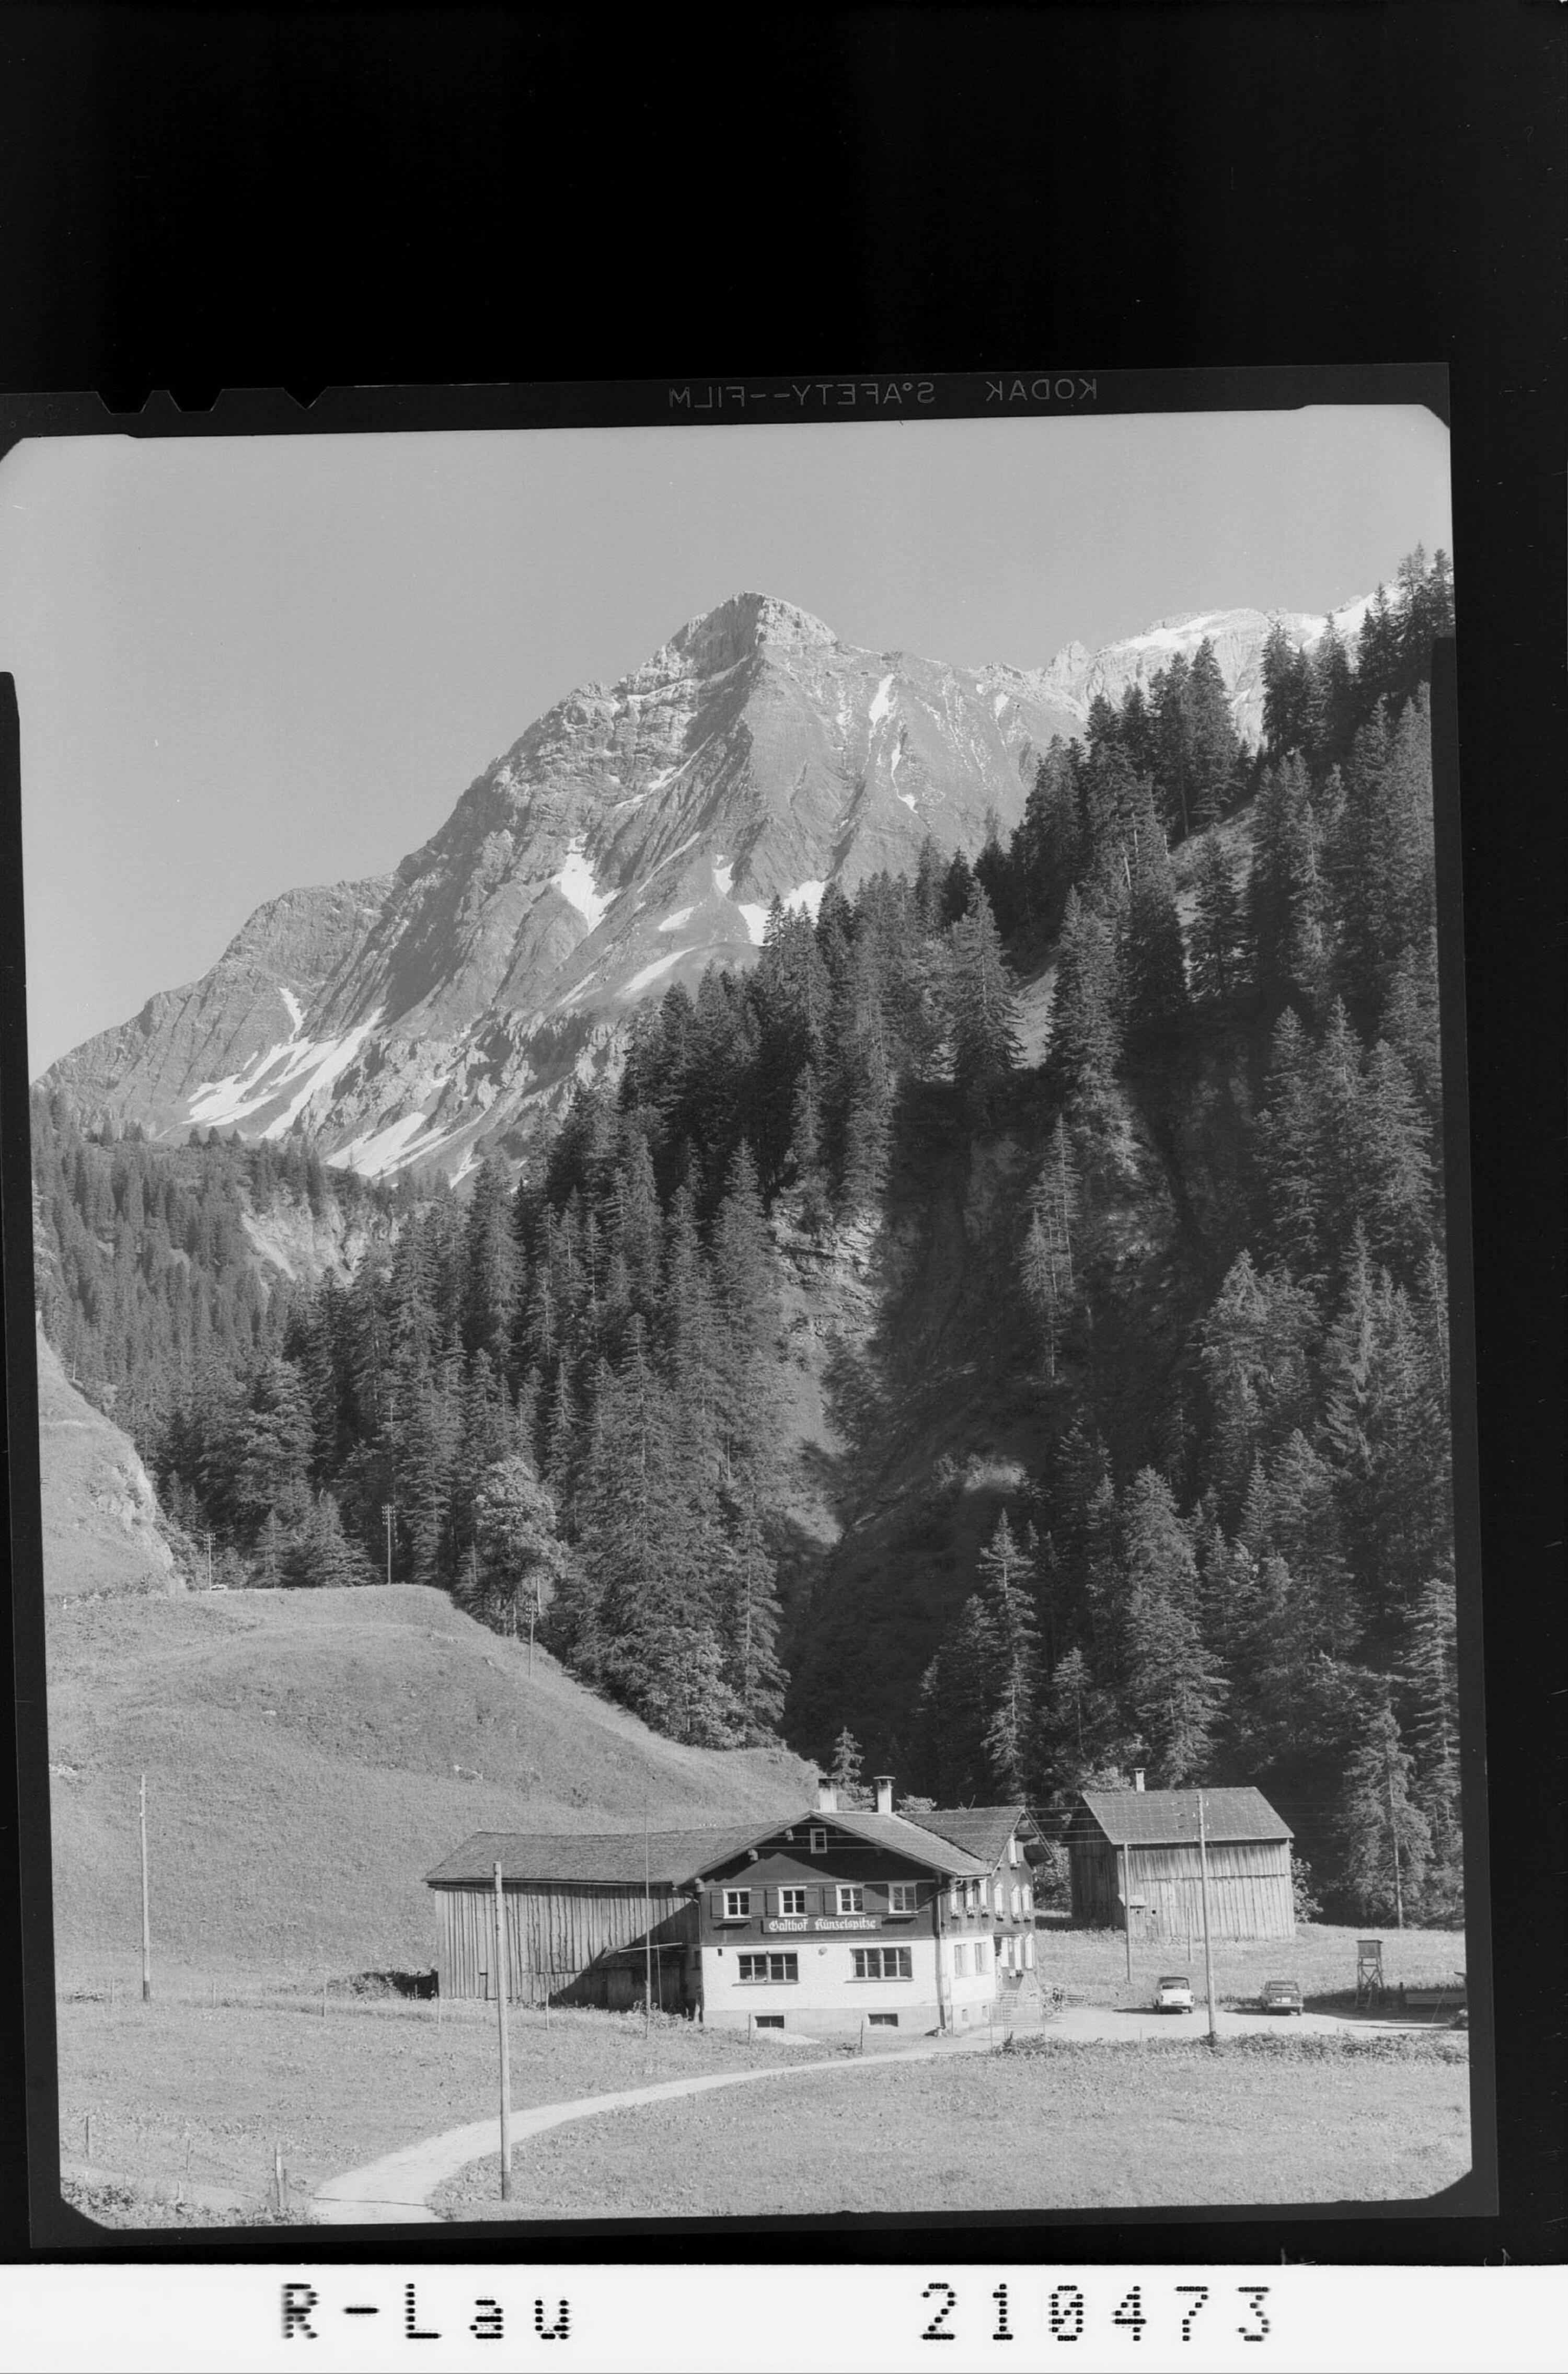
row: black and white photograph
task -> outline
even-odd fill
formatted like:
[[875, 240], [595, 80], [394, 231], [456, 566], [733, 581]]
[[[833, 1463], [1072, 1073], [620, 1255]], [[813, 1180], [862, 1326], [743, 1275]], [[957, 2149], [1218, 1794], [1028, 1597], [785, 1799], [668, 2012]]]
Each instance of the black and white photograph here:
[[1490, 2074], [1470, 1997], [1490, 1938], [1465, 1841], [1485, 1807], [1469, 1355], [1452, 1306], [1466, 1279], [1462, 972], [1440, 856], [1456, 774], [1453, 650], [1465, 637], [1444, 420], [1419, 400], [1102, 411], [1074, 392], [937, 417], [929, 380], [675, 384], [663, 425], [274, 436], [29, 437], [0, 462], [0, 651], [19, 710], [59, 2200], [107, 2234], [442, 2226], [498, 2241], [544, 2227], [822, 2218], [1457, 2210]]

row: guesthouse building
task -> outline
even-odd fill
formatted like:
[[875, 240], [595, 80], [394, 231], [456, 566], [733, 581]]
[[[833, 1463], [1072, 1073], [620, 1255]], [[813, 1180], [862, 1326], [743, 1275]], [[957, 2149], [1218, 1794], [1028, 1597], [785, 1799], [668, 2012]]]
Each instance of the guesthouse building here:
[[[496, 1988], [495, 1869], [501, 1864], [507, 1992], [515, 1999], [631, 2008], [645, 1999], [721, 2027], [828, 2034], [886, 2027], [918, 2033], [958, 2028], [986, 2017], [1033, 1962], [1032, 1848], [1043, 1845], [1022, 1806], [900, 1815], [891, 1810], [892, 1781], [879, 1779], [872, 1809], [840, 1809], [831, 1787], [794, 1817], [727, 1829], [582, 1837], [477, 1833], [428, 1875], [435, 1904], [438, 1981], [444, 1995], [490, 1995]], [[948, 1834], [947, 1824], [970, 1831], [973, 1846]]]

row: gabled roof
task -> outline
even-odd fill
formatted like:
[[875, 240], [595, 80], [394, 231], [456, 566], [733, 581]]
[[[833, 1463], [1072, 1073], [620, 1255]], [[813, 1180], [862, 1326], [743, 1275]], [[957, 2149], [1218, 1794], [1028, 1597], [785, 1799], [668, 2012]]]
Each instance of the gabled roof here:
[[480, 1832], [474, 1834], [427, 1875], [427, 1885], [454, 1885], [492, 1882], [494, 1863], [501, 1863], [503, 1884], [536, 1881], [641, 1886], [646, 1871], [650, 1882], [667, 1886], [691, 1883], [701, 1872], [739, 1852], [771, 1830], [750, 1824], [743, 1827], [653, 1833], [645, 1839], [641, 1830], [607, 1834], [531, 1834]]
[[[1080, 1805], [1114, 1845], [1197, 1844], [1199, 1792], [1196, 1790], [1136, 1791], [1127, 1790], [1080, 1792]], [[1292, 1833], [1256, 1789], [1243, 1786], [1203, 1791], [1206, 1836], [1212, 1843], [1289, 1839]], [[1068, 1832], [1081, 1834], [1084, 1826], [1081, 1815], [1075, 1813]]]
[[[747, 1851], [790, 1829], [799, 1832], [825, 1825], [864, 1843], [885, 1847], [947, 1876], [975, 1876], [989, 1869], [959, 1846], [900, 1816], [856, 1811], [820, 1812], [813, 1808], [796, 1815], [742, 1827], [649, 1834], [645, 1843], [648, 1881], [666, 1886], [689, 1885]], [[644, 1836], [639, 1831], [607, 1834], [527, 1834], [481, 1832], [473, 1835], [427, 1875], [427, 1885], [474, 1885], [492, 1882], [495, 1862], [501, 1862], [503, 1885], [535, 1882], [639, 1886], [644, 1879]]]
[[924, 1824], [894, 1814], [884, 1815], [856, 1810], [808, 1814], [798, 1818], [795, 1827], [827, 1824], [871, 1844], [886, 1847], [949, 1876], [978, 1876], [989, 1872], [992, 1864], [982, 1862], [963, 1846]]
[[1008, 1805], [944, 1808], [911, 1813], [906, 1818], [933, 1831], [983, 1861], [988, 1870], [994, 1870], [1002, 1858], [1009, 1837], [1019, 1832], [1028, 1839], [1043, 1839], [1044, 1834], [1022, 1801]]

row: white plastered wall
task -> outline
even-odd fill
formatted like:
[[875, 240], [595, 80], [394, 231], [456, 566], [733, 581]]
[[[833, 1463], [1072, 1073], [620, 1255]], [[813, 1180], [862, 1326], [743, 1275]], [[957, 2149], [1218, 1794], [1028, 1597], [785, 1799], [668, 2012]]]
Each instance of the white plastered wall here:
[[[762, 1946], [702, 1946], [702, 2021], [709, 2026], [746, 2027], [753, 2015], [784, 2017], [785, 2025], [818, 2033], [837, 2026], [856, 2029], [862, 2018], [875, 2013], [897, 2013], [901, 2027], [920, 2030], [937, 2025], [936, 1941], [930, 1936], [872, 1935], [847, 1942], [808, 1935], [769, 1938]], [[905, 1945], [912, 1956], [912, 1977], [908, 1980], [858, 1980], [854, 1977], [854, 1945]], [[789, 1952], [797, 1956], [798, 1980], [793, 1982], [742, 1981], [738, 1976], [741, 1952]]]

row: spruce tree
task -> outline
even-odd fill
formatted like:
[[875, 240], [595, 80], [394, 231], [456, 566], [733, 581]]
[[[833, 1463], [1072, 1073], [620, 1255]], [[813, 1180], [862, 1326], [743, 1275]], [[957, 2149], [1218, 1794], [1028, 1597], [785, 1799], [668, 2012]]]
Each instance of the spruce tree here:
[[1197, 997], [1215, 1005], [1229, 999], [1240, 980], [1244, 930], [1242, 903], [1229, 857], [1217, 832], [1209, 829], [1197, 843], [1194, 864], [1195, 911], [1190, 938], [1192, 990]]
[[1364, 1743], [1349, 1759], [1337, 1816], [1343, 1885], [1361, 1916], [1376, 1921], [1393, 1917], [1400, 1928], [1418, 1905], [1432, 1849], [1431, 1828], [1412, 1792], [1413, 1759], [1403, 1746], [1393, 1710], [1386, 1704], [1370, 1720]]
[[984, 1740], [993, 1785], [1008, 1798], [1032, 1795], [1035, 1778], [1034, 1739], [1041, 1677], [1038, 1625], [1031, 1590], [1034, 1567], [1015, 1539], [1005, 1509], [990, 1539], [979, 1557], [979, 1595], [988, 1618], [995, 1647], [995, 1665], [988, 1688], [989, 1714]]
[[1191, 1542], [1177, 1515], [1168, 1484], [1155, 1470], [1145, 1468], [1131, 1484], [1120, 1512], [1126, 1594], [1123, 1619], [1127, 1713], [1146, 1745], [1158, 1785], [1173, 1787], [1203, 1772], [1208, 1764], [1225, 1693], [1224, 1681], [1205, 1650], [1197, 1620], [1197, 1572]]
[[1059, 1095], [1094, 1100], [1111, 1089], [1121, 1052], [1120, 981], [1114, 937], [1101, 912], [1079, 897], [1076, 887], [1068, 895], [1060, 934], [1047, 1072]]
[[976, 885], [969, 910], [951, 930], [951, 1007], [954, 1075], [966, 1120], [973, 1130], [984, 1128], [991, 1118], [1020, 1058], [1014, 991], [985, 890]]

